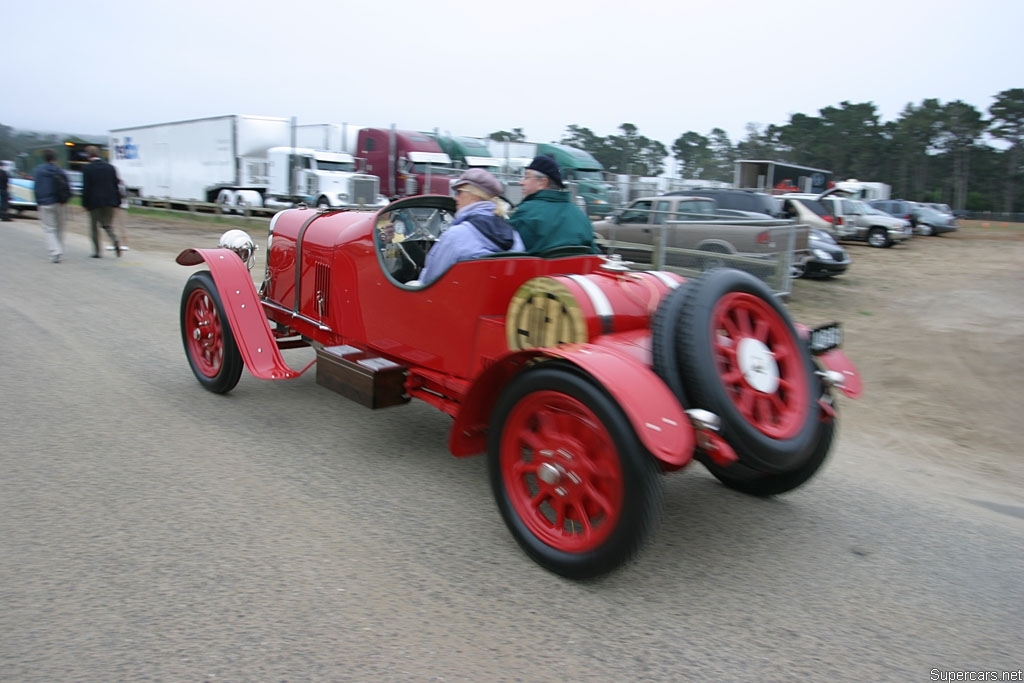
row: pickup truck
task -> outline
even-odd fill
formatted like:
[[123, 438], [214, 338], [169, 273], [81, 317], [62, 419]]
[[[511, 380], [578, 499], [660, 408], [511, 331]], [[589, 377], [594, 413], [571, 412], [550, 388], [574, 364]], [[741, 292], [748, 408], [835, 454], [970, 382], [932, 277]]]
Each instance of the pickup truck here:
[[[735, 256], [771, 261], [773, 269], [779, 254], [792, 249], [792, 265], [800, 265], [810, 258], [808, 242], [809, 227], [790, 220], [773, 219], [769, 216], [753, 219], [749, 213], [721, 210], [713, 199], [691, 196], [662, 195], [637, 199], [605, 220], [593, 223], [597, 241], [605, 252], [620, 254], [624, 258], [641, 262], [682, 267], [696, 267], [702, 270], [728, 265], [749, 270], [741, 261], [728, 258]], [[664, 233], [664, 255], [657, 254], [661, 234]]]

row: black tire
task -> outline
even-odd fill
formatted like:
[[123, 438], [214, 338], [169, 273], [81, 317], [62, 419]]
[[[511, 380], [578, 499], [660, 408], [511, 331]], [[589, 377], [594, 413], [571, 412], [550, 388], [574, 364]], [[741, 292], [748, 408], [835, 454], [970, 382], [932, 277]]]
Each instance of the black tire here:
[[667, 385], [686, 409], [687, 404], [680, 366], [677, 361], [677, 335], [682, 308], [688, 294], [688, 283], [683, 283], [667, 295], [658, 306], [652, 321], [652, 362], [654, 371]]
[[818, 416], [817, 381], [808, 348], [799, 337], [788, 314], [764, 283], [748, 273], [730, 269], [716, 269], [691, 282], [677, 327], [677, 359], [686, 396], [681, 397], [687, 408], [703, 408], [721, 417], [721, 434], [745, 465], [762, 472], [785, 472], [800, 468], [809, 457], [816, 441]]
[[232, 390], [239, 381], [244, 364], [225, 313], [220, 296], [209, 271], [198, 271], [189, 278], [183, 290], [180, 309], [180, 325], [183, 343], [188, 360], [194, 374], [202, 386], [213, 393], [223, 394]]
[[879, 227], [873, 227], [868, 231], [867, 241], [870, 246], [877, 248], [886, 248], [891, 246], [892, 242], [888, 236], [888, 232], [885, 228]]
[[662, 490], [655, 460], [643, 447], [620, 407], [588, 377], [569, 364], [547, 362], [517, 376], [502, 393], [493, 412], [488, 442], [488, 467], [493, 494], [505, 524], [526, 554], [548, 570], [570, 579], [588, 579], [610, 572], [635, 556], [659, 520], [662, 508]]
[[717, 480], [729, 488], [745, 494], [761, 497], [767, 497], [786, 493], [799, 487], [812, 478], [824, 464], [830, 451], [836, 428], [835, 417], [818, 421], [817, 434], [809, 457], [795, 469], [780, 473], [762, 472], [738, 462], [724, 467], [716, 464], [704, 453], [698, 452], [697, 457]]
[[316, 208], [319, 210], [331, 209], [331, 205], [328, 199], [324, 196], [320, 196], [317, 200], [316, 204]]

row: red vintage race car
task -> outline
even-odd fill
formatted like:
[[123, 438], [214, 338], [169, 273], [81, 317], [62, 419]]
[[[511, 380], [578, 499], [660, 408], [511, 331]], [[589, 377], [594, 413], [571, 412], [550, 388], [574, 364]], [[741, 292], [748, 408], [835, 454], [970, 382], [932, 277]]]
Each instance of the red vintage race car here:
[[[636, 554], [661, 515], [661, 475], [699, 460], [726, 486], [756, 496], [780, 494], [803, 484], [822, 466], [832, 446], [836, 425], [835, 389], [855, 398], [861, 390], [859, 375], [839, 348], [840, 328], [834, 324], [814, 330], [795, 326], [784, 307], [761, 281], [737, 270], [715, 269], [692, 281], [670, 272], [637, 271], [607, 257], [569, 250], [535, 256], [510, 252], [458, 263], [427, 287], [414, 286], [427, 253], [456, 211], [451, 197], [420, 196], [398, 201], [377, 212], [288, 209], [270, 220], [264, 279], [258, 291], [250, 274], [255, 244], [240, 230], [226, 232], [218, 248], [184, 250], [176, 259], [183, 266], [207, 265], [189, 276], [181, 301], [181, 331], [187, 358], [198, 381], [211, 392], [226, 393], [236, 385], [245, 366], [257, 379], [293, 379], [315, 365], [318, 383], [374, 409], [422, 399], [453, 417], [448, 448], [457, 457], [486, 453], [494, 498], [507, 527], [527, 554], [544, 567], [568, 578], [587, 578], [609, 572]], [[314, 346], [316, 358], [295, 370], [284, 361], [281, 349]]]

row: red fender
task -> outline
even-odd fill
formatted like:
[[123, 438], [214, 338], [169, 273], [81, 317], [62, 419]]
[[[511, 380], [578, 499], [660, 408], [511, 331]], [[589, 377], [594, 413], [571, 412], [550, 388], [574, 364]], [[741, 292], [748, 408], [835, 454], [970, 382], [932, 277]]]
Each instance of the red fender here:
[[[850, 359], [841, 349], [835, 348], [814, 357], [815, 361], [825, 369], [840, 373], [843, 377], [843, 382], [835, 387], [841, 391], [850, 398], [856, 399], [862, 394], [863, 388], [862, 378]], [[805, 324], [793, 323], [801, 339], [807, 339], [810, 334], [811, 328]]]
[[463, 408], [456, 417], [450, 434], [449, 447], [453, 455], [460, 456], [481, 453], [486, 447], [483, 434], [500, 387], [528, 362], [539, 357], [558, 358], [574, 364], [593, 377], [602, 388], [610, 394], [623, 410], [644, 446], [655, 458], [677, 470], [692, 460], [695, 444], [694, 430], [683, 408], [667, 386], [648, 366], [639, 362], [633, 357], [612, 347], [584, 343], [523, 351], [491, 367], [478, 378], [462, 403]]
[[299, 371], [292, 370], [284, 361], [270, 327], [251, 276], [245, 263], [233, 252], [227, 249], [217, 248], [213, 249], [186, 249], [178, 255], [175, 262], [187, 266], [193, 266], [205, 262], [213, 278], [225, 309], [225, 313], [246, 368], [258, 379], [291, 379], [299, 376], [313, 364], [311, 363]]
[[839, 349], [834, 349], [820, 355], [814, 356], [815, 360], [827, 370], [839, 372], [843, 377], [842, 383], [835, 386], [847, 396], [854, 399], [858, 398], [863, 390], [863, 382], [859, 373], [847, 355]]

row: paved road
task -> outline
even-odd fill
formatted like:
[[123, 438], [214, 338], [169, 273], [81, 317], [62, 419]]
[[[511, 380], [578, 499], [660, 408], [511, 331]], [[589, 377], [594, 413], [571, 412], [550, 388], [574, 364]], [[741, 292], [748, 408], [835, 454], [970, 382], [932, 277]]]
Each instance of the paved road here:
[[[841, 432], [831, 465], [804, 489], [775, 500], [759, 501], [725, 490], [698, 467], [667, 477], [665, 521], [637, 562], [603, 580], [577, 584], [546, 573], [524, 557], [504, 528], [490, 497], [483, 459], [453, 459], [444, 449], [449, 418], [421, 404], [372, 412], [316, 385], [312, 373], [288, 383], [259, 382], [246, 375], [230, 396], [212, 396], [195, 383], [183, 355], [177, 323], [180, 291], [189, 271], [173, 264], [170, 255], [132, 251], [123, 259], [92, 260], [84, 238], [72, 234], [65, 263], [49, 264], [36, 221], [20, 221], [0, 228], [0, 315], [7, 344], [0, 358], [3, 398], [0, 468], [0, 681], [650, 681], [933, 680], [931, 669], [1013, 670], [1024, 666], [1024, 505], [994, 482], [970, 481], [899, 458]], [[307, 349], [287, 352], [296, 366], [310, 357]]]

